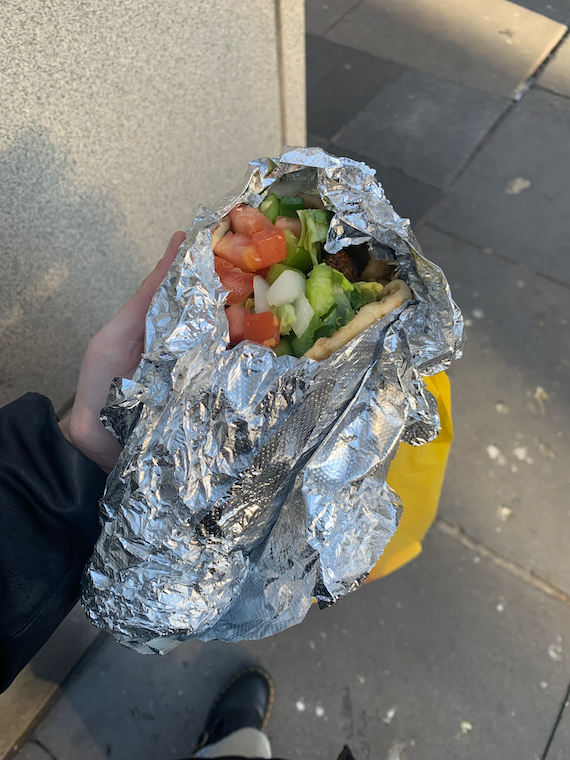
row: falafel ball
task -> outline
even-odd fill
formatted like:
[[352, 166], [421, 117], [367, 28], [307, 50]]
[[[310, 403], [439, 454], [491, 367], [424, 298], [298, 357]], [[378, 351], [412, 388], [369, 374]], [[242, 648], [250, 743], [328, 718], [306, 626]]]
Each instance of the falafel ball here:
[[355, 282], [359, 280], [359, 268], [357, 263], [344, 249], [334, 254], [331, 254], [327, 262], [331, 267], [339, 271], [351, 282]]

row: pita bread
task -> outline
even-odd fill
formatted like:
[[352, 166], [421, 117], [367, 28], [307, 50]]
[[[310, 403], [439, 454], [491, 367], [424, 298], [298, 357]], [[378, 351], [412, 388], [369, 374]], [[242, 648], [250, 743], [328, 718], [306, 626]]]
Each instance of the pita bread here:
[[227, 216], [223, 218], [219, 224], [212, 233], [212, 250], [214, 250], [217, 245], [226, 234], [231, 228], [230, 218], [228, 214]]
[[319, 361], [326, 359], [378, 320], [381, 319], [413, 297], [409, 287], [403, 280], [393, 280], [385, 287], [380, 301], [375, 302], [364, 305], [348, 323], [336, 331], [328, 338], [319, 338], [315, 343], [303, 356]]

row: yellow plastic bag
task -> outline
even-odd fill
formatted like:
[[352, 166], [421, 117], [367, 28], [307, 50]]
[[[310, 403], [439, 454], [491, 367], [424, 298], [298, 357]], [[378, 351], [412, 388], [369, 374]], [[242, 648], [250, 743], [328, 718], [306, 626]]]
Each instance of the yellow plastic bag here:
[[387, 480], [389, 485], [397, 492], [403, 501], [404, 507], [399, 526], [380, 559], [370, 573], [368, 580], [374, 580], [385, 576], [399, 568], [416, 557], [422, 550], [422, 541], [428, 529], [435, 518], [453, 434], [451, 414], [451, 400], [449, 380], [446, 374], [442, 372], [434, 376], [424, 378], [427, 388], [437, 400], [441, 424], [441, 432], [433, 442], [419, 447], [414, 447], [402, 442], [390, 467]]

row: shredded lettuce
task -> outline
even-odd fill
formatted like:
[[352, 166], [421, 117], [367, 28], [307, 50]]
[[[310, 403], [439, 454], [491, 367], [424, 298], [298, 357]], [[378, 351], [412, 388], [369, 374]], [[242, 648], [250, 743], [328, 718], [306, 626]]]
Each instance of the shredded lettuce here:
[[301, 357], [308, 349], [312, 347], [315, 342], [315, 334], [321, 325], [323, 321], [315, 314], [311, 320], [308, 328], [300, 337], [296, 337], [289, 342], [294, 356]]
[[292, 351], [287, 341], [282, 339], [273, 349], [277, 356], [292, 355]]
[[380, 299], [384, 290], [384, 286], [380, 283], [376, 282], [355, 282], [355, 288], [358, 288], [365, 299], [365, 303], [369, 303]]
[[336, 304], [341, 322], [341, 324], [345, 325], [345, 316], [347, 311], [352, 311], [352, 306], [347, 294], [345, 292], [339, 284], [333, 284], [333, 291]]
[[354, 291], [354, 286], [341, 272], [333, 268], [333, 283], [340, 285], [344, 291], [349, 292]]
[[271, 311], [277, 316], [280, 322], [280, 335], [289, 335], [291, 331], [291, 328], [297, 317], [295, 309], [292, 304], [285, 304], [276, 307], [272, 307]]
[[343, 293], [341, 286], [337, 285], [333, 285], [333, 272], [332, 268], [325, 264], [315, 265], [308, 275], [306, 283], [306, 295], [315, 313], [320, 317], [327, 313], [334, 304], [335, 300], [334, 288], [338, 288]]
[[309, 251], [314, 267], [319, 263], [318, 258], [320, 251], [320, 244], [326, 242], [329, 227], [332, 217], [332, 213], [318, 209], [303, 209], [296, 212], [301, 221], [302, 225], [302, 232], [299, 242], [299, 246]]
[[330, 337], [342, 324], [336, 303], [322, 319], [322, 324], [315, 332], [314, 336], [315, 340], [322, 337]]
[[353, 290], [347, 294], [351, 304], [353, 310], [357, 310], [366, 304], [372, 301], [372, 298], [370, 298], [368, 293], [363, 292], [359, 287], [353, 285]]
[[344, 321], [344, 325], [345, 325], [353, 319], [356, 314], [356, 312], [352, 309], [348, 309], [345, 314]]

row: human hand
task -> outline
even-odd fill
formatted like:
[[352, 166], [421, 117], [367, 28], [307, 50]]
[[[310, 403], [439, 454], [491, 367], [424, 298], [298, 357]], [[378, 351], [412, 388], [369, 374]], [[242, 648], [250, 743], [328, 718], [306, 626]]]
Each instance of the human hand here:
[[111, 321], [98, 332], [89, 343], [81, 368], [75, 399], [70, 415], [59, 423], [60, 428], [65, 436], [74, 446], [108, 473], [113, 469], [122, 450], [118, 442], [104, 427], [100, 419], [100, 412], [105, 403], [112, 379], [116, 377], [131, 378], [140, 360], [144, 345], [145, 319], [151, 300], [175, 258], [179, 247], [184, 241], [186, 233], [179, 231], [173, 235], [164, 255], [136, 292]]

